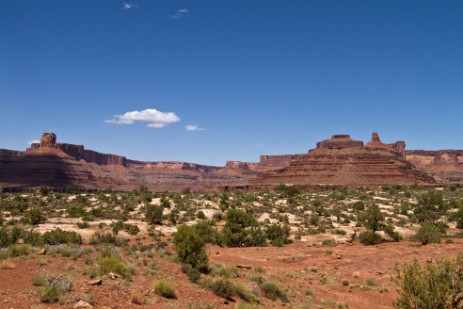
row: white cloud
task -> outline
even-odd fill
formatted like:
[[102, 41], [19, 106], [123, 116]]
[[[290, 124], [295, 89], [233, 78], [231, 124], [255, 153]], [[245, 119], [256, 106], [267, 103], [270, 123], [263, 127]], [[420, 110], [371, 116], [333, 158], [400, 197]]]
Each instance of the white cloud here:
[[40, 143], [40, 140], [30, 140], [32, 141], [28, 141], [27, 144], [30, 145], [36, 143]]
[[174, 14], [169, 15], [169, 18], [172, 19], [176, 20], [188, 15], [188, 9], [181, 9], [177, 10]]
[[190, 131], [205, 131], [205, 129], [203, 128], [201, 128], [197, 125], [187, 125], [183, 128], [185, 128], [185, 130]]
[[267, 145], [263, 144], [255, 143], [256, 144], [252, 144], [249, 146], [254, 147], [263, 147]]
[[138, 4], [131, 2], [125, 2], [123, 3], [123, 7], [125, 10], [129, 10], [134, 8], [138, 8]]
[[106, 120], [105, 122], [113, 124], [132, 124], [137, 121], [142, 122], [148, 122], [147, 127], [156, 128], [162, 128], [171, 123], [179, 122], [180, 118], [176, 114], [172, 112], [162, 112], [155, 109], [148, 109], [141, 111], [131, 111], [121, 115], [114, 115], [114, 119]]

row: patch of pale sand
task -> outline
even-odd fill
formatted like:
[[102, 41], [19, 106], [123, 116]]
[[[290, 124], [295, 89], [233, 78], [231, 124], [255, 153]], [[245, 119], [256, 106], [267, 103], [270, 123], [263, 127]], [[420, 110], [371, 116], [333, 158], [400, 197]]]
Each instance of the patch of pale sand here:
[[411, 237], [411, 236], [415, 234], [415, 231], [409, 228], [401, 227], [394, 227], [394, 231], [398, 232], [400, 236], [401, 236], [405, 239], [407, 239]]
[[262, 223], [268, 219], [270, 222], [271, 223], [277, 223], [278, 221], [279, 220], [270, 218], [270, 214], [268, 213], [264, 213], [256, 220], [261, 223]]
[[287, 204], [287, 200], [285, 199], [279, 199], [281, 200], [276, 200], [275, 203], [275, 205], [280, 206], [286, 206]]
[[312, 235], [302, 236], [300, 241], [303, 242], [307, 243], [307, 245], [322, 245], [324, 241], [328, 240], [333, 242], [336, 243], [346, 243], [351, 240], [350, 239], [350, 234], [346, 235], [326, 234], [320, 234], [316, 235]]
[[203, 205], [206, 207], [215, 209], [219, 209], [219, 207], [217, 203], [212, 201], [206, 200], [207, 201], [203, 201]]
[[456, 229], [457, 227], [457, 226], [456, 222], [447, 222], [447, 226], [448, 225], [450, 229]]
[[253, 204], [253, 206], [257, 207], [261, 207], [264, 206], [260, 203], [256, 201], [254, 201]]
[[308, 210], [303, 213], [306, 215], [311, 215], [314, 213], [310, 210]]
[[394, 209], [394, 207], [390, 205], [381, 204], [377, 204], [378, 206], [381, 210], [385, 209], [392, 210]]
[[48, 219], [46, 224], [75, 224], [83, 221], [79, 218], [60, 217], [56, 217], [54, 218], [50, 218]]
[[442, 187], [438, 187], [434, 189], [437, 191], [442, 191], [445, 189]]
[[163, 208], [163, 215], [169, 215], [172, 211], [172, 209], [170, 208]]
[[[155, 231], [161, 232], [163, 234], [167, 236], [169, 236], [176, 232], [177, 232], [177, 227], [173, 226], [169, 227], [165, 226], [156, 226], [155, 229]], [[194, 225], [195, 222], [196, 221], [192, 221]], [[188, 225], [189, 222], [185, 223]]]
[[162, 199], [158, 198], [153, 198], [150, 203], [152, 205], [156, 205], [160, 204], [160, 200]]
[[297, 218], [294, 214], [288, 213], [280, 213], [280, 215], [284, 217], [284, 216], [288, 216], [289, 223], [292, 224], [300, 223], [301, 222], [300, 218]]
[[375, 200], [388, 201], [391, 199], [382, 197], [376, 196], [372, 198]]
[[212, 219], [215, 214], [222, 212], [220, 210], [216, 209], [200, 209], [196, 212], [196, 216], [201, 210], [205, 216], [208, 220], [212, 220]]
[[76, 195], [72, 195], [68, 197], [68, 201], [71, 201], [76, 199], [77, 198]]

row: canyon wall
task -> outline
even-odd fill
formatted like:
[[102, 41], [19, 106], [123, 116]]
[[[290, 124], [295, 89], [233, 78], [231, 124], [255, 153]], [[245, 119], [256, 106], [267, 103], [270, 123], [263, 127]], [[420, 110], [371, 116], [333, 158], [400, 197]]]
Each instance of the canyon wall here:
[[349, 135], [335, 135], [331, 138], [317, 143], [317, 147], [304, 154], [280, 155], [261, 155], [259, 163], [234, 161], [227, 161], [224, 167], [210, 166], [184, 162], [145, 162], [129, 160], [122, 156], [101, 153], [85, 149], [83, 145], [58, 143], [55, 133], [44, 133], [40, 142], [33, 144], [25, 151], [0, 150], [0, 189], [17, 190], [44, 185], [59, 189], [68, 186], [89, 190], [100, 189], [131, 190], [143, 185], [154, 191], [180, 191], [187, 188], [194, 190], [237, 188], [266, 189], [283, 183], [306, 187], [341, 186], [355, 187], [421, 183], [431, 185], [442, 185], [463, 182], [463, 151], [457, 150], [428, 151], [416, 150], [405, 150], [405, 142], [401, 141], [388, 144], [382, 143], [377, 133], [373, 133], [371, 141], [365, 144], [361, 141], [352, 140]]

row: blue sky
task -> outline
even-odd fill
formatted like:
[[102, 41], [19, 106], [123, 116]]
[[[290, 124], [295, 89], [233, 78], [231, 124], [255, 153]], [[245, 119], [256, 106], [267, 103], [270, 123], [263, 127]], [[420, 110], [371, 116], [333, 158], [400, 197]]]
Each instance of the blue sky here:
[[372, 131], [378, 131], [385, 143], [405, 139], [408, 149], [463, 149], [463, 1], [402, 1], [216, 0], [186, 1], [164, 0], [122, 1], [0, 0], [0, 84], [1, 130], [0, 148], [25, 149], [28, 141], [39, 139], [42, 132], [56, 132], [59, 141], [85, 145], [89, 149], [124, 155], [132, 159], [185, 161], [224, 166], [226, 160], [258, 161], [260, 154], [302, 153], [333, 134], [348, 133], [355, 139], [369, 140]]

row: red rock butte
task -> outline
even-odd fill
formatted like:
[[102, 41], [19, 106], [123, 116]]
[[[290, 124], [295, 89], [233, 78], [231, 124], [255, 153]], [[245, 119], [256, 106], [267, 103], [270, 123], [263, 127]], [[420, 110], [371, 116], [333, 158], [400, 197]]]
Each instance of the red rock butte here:
[[227, 161], [225, 166], [221, 167], [203, 165], [185, 162], [145, 162], [130, 160], [123, 156], [103, 153], [85, 149], [83, 145], [58, 143], [55, 133], [43, 133], [40, 143], [35, 143], [24, 151], [0, 149], [0, 190], [17, 191], [46, 185], [58, 190], [68, 187], [87, 190], [111, 189], [116, 190], [130, 190], [143, 185], [154, 191], [178, 191], [188, 188], [192, 190], [261, 189], [268, 189], [280, 184], [295, 185], [301, 187], [369, 187], [395, 184], [408, 185], [417, 183], [427, 185], [443, 185], [463, 182], [463, 150], [438, 150], [434, 151], [414, 150], [405, 150], [405, 142], [401, 141], [389, 144], [382, 143], [378, 134], [373, 132], [371, 141], [365, 144], [361, 141], [354, 140], [347, 134], [334, 135], [329, 139], [317, 143], [316, 147], [304, 154], [272, 155], [262, 155], [259, 162], [254, 163], [234, 161]]

